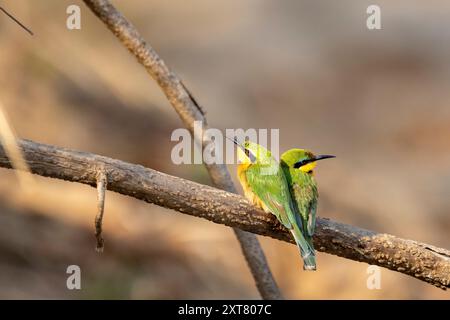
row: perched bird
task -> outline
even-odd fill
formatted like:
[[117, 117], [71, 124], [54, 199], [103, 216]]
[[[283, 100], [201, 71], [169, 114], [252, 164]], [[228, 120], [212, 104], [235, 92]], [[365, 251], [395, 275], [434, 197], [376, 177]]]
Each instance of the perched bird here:
[[280, 163], [285, 175], [293, 201], [295, 217], [297, 218], [297, 225], [306, 240], [314, 255], [312, 239], [315, 230], [318, 195], [317, 185], [313, 175], [313, 171], [316, 165], [316, 162], [323, 159], [333, 158], [336, 156], [328, 155], [323, 155], [315, 156], [312, 152], [302, 149], [290, 149], [281, 155]]
[[316, 266], [314, 250], [311, 244], [307, 241], [302, 233], [303, 228], [302, 221], [296, 210], [291, 196], [287, 179], [283, 170], [280, 165], [273, 157], [270, 151], [263, 147], [250, 141], [246, 141], [242, 144], [234, 140], [235, 143], [238, 147], [238, 159], [240, 163], [237, 170], [237, 176], [243, 188], [245, 196], [250, 202], [268, 212], [274, 214], [281, 223], [292, 233], [301, 253], [304, 263], [304, 270], [315, 270]]

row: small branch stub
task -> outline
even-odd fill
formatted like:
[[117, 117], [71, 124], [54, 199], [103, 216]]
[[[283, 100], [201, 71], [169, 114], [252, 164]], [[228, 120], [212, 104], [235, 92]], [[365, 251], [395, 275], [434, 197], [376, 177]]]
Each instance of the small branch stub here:
[[107, 177], [105, 168], [99, 169], [96, 177], [97, 181], [97, 214], [95, 218], [95, 226], [96, 248], [96, 252], [103, 252], [104, 246], [104, 240], [102, 236], [102, 228], [104, 211], [105, 199], [105, 195], [107, 187]]

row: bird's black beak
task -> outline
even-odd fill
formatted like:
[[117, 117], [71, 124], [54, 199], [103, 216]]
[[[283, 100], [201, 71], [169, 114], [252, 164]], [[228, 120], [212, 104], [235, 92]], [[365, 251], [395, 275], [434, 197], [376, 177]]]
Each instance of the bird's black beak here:
[[320, 155], [315, 157], [315, 161], [326, 159], [332, 158], [336, 158], [336, 156], [332, 155]]
[[243, 150], [247, 157], [249, 157], [250, 161], [253, 163], [257, 162], [256, 161], [256, 157], [252, 154], [254, 153], [251, 152], [241, 144], [238, 141], [236, 137], [235, 137], [232, 139], [227, 136], [224, 136], [228, 139], [232, 141], [233, 141], [233, 143]]
[[232, 139], [227, 136], [224, 136], [231, 141], [236, 145], [242, 149], [245, 150], [245, 148], [238, 142], [236, 137], [235, 137]]
[[320, 155], [318, 156], [313, 157], [315, 158], [306, 159], [298, 162], [294, 164], [294, 168], [299, 168], [309, 163], [311, 163], [320, 160], [332, 158], [336, 158], [335, 157], [334, 155]]

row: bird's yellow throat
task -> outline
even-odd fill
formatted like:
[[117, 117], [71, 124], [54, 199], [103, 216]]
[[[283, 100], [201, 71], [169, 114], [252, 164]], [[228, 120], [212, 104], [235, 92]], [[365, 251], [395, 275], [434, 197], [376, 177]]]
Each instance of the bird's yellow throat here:
[[312, 171], [316, 166], [317, 161], [313, 161], [315, 162], [312, 162], [300, 167], [299, 169], [303, 172], [308, 173]]

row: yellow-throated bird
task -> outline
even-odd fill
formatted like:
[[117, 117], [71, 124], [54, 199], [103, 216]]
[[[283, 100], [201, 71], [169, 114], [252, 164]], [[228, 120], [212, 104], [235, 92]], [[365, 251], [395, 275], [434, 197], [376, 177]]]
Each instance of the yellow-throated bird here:
[[318, 195], [317, 185], [313, 175], [313, 171], [316, 165], [317, 161], [336, 157], [331, 155], [322, 155], [316, 156], [310, 151], [302, 149], [291, 149], [282, 154], [280, 163], [285, 175], [293, 201], [295, 214], [300, 230], [307, 242], [309, 247], [312, 248], [314, 254], [312, 239], [315, 230]]
[[316, 266], [314, 250], [309, 241], [307, 241], [302, 233], [303, 228], [302, 221], [296, 210], [291, 196], [287, 179], [283, 170], [280, 165], [272, 156], [271, 152], [258, 144], [248, 141], [241, 144], [234, 140], [235, 144], [238, 145], [238, 158], [240, 162], [237, 171], [238, 178], [243, 188], [246, 198], [255, 205], [261, 208], [265, 211], [274, 214], [277, 218], [285, 227], [291, 231], [300, 250], [304, 263], [304, 270], [315, 270]]

